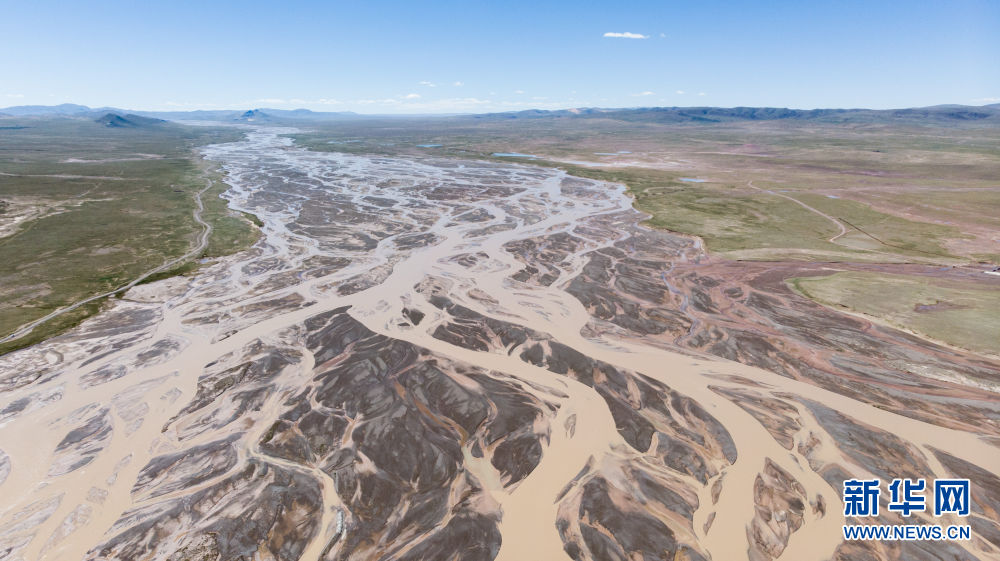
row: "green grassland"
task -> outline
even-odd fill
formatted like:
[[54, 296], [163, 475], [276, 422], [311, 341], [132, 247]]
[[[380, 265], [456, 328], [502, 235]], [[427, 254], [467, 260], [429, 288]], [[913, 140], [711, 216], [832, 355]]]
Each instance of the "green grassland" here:
[[880, 273], [842, 272], [827, 276], [790, 279], [790, 283], [801, 293], [830, 307], [850, 310], [894, 327], [901, 328], [958, 347], [1000, 357], [1000, 291], [987, 285], [960, 284], [922, 277]]
[[[665, 124], [599, 119], [478, 120], [473, 117], [429, 120], [411, 119], [322, 124], [294, 138], [310, 149], [358, 153], [397, 154], [491, 159], [561, 167], [576, 175], [624, 183], [635, 198], [637, 208], [651, 214], [650, 225], [702, 237], [711, 251], [736, 259], [800, 259], [804, 260], [956, 263], [974, 261], [1000, 262], [996, 232], [1000, 230], [1000, 131], [996, 126], [929, 126], [785, 121]], [[838, 225], [785, 197], [794, 199], [842, 221], [848, 232], [831, 243], [839, 231]], [[493, 152], [519, 152], [541, 157], [530, 161], [492, 157]], [[681, 177], [703, 178], [703, 183], [682, 182]], [[433, 148], [419, 148], [417, 144], [442, 144]], [[613, 156], [597, 155], [620, 151], [630, 153]]]
[[[334, 124], [295, 136], [298, 142], [316, 150], [486, 159], [565, 168], [570, 174], [625, 184], [639, 209], [649, 214], [648, 226], [699, 236], [711, 252], [729, 259], [896, 263], [905, 262], [958, 265], [980, 262], [1000, 264], [1000, 129], [994, 125], [849, 123], [845, 124], [789, 121], [661, 124], [603, 119], [552, 119], [496, 121], [456, 118], [449, 120]], [[1000, 293], [981, 282], [945, 283], [926, 278], [884, 274], [841, 273], [830, 276], [794, 279], [790, 282], [803, 294], [833, 308], [848, 311], [952, 345], [985, 354], [1000, 355]], [[496, 152], [518, 152], [540, 157], [529, 161], [491, 156]], [[679, 178], [699, 178], [705, 182], [684, 182]], [[418, 148], [416, 144], [442, 144], [432, 148]]]
[[[795, 120], [706, 123], [647, 122], [633, 115], [629, 119], [593, 118], [510, 119], [469, 117], [368, 119], [311, 123], [294, 137], [298, 144], [313, 150], [368, 154], [481, 159], [558, 167], [577, 175], [625, 184], [651, 226], [699, 236], [711, 252], [731, 259], [942, 263], [951, 265], [980, 261], [1000, 263], [1000, 129], [994, 125], [921, 123], [839, 123]], [[238, 138], [232, 129], [148, 123], [126, 128], [107, 127], [87, 119], [7, 119], [0, 121], [0, 263], [0, 335], [82, 298], [114, 289], [189, 249], [200, 231], [192, 216], [196, 193], [206, 187], [203, 218], [215, 228], [203, 256], [223, 255], [244, 248], [256, 238], [255, 217], [232, 212], [218, 196], [226, 189], [218, 170], [196, 157], [195, 146]], [[45, 325], [23, 339], [0, 346], [0, 353], [59, 332], [100, 309], [98, 301]], [[491, 156], [496, 152], [521, 152], [540, 156], [530, 161]], [[183, 263], [155, 277], [190, 273], [196, 265]], [[700, 178], [704, 183], [684, 182], [680, 178]]]
[[[205, 208], [201, 217], [214, 228], [203, 257], [227, 254], [246, 246], [256, 238], [256, 228], [244, 217], [228, 209], [219, 195], [226, 189], [218, 172], [200, 160], [194, 149], [200, 145], [234, 140], [240, 136], [230, 129], [179, 126], [168, 122], [131, 128], [107, 127], [88, 119], [3, 119], [0, 126], [0, 224], [17, 222], [0, 240], [0, 335], [11, 333], [19, 326], [92, 295], [116, 289], [152, 269], [191, 250], [202, 228], [193, 220], [196, 194], [212, 182], [202, 197]], [[96, 312], [102, 304], [98, 301], [42, 324], [26, 337], [0, 344], [0, 352], [7, 352], [60, 332]], [[180, 264], [174, 273], [190, 270], [191, 265]]]

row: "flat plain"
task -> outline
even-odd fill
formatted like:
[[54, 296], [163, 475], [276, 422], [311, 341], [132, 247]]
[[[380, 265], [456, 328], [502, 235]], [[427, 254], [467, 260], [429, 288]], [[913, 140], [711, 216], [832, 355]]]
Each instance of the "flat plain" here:
[[[1000, 277], [988, 273], [996, 264], [997, 128], [988, 123], [777, 120], [709, 122], [646, 122], [637, 114], [574, 119], [548, 115], [281, 122], [261, 110], [251, 126], [175, 130], [169, 148], [141, 148], [139, 137], [117, 146], [129, 174], [110, 166], [87, 174], [91, 184], [131, 185], [105, 197], [118, 201], [137, 189], [152, 198], [118, 203], [156, 228], [145, 238], [112, 235], [92, 213], [82, 253], [119, 245], [150, 259], [135, 272], [200, 247], [195, 192], [225, 188], [218, 216], [235, 227], [210, 259], [199, 254], [105, 302], [100, 312], [53, 336], [0, 357], [0, 552], [15, 559], [311, 560], [608, 560], [985, 561], [1000, 558], [1000, 358], [990, 337]], [[968, 518], [917, 513], [907, 521], [885, 508], [871, 520], [845, 516], [842, 489], [847, 478], [969, 478], [972, 511]], [[843, 539], [843, 523], [969, 524], [974, 539], [958, 542], [856, 542]], [[97, 159], [92, 138], [80, 155], [52, 157], [29, 170], [12, 154], [10, 171], [26, 190], [39, 175], [80, 176], [50, 163], [57, 159]], [[14, 255], [18, 268], [61, 255], [73, 238], [58, 238], [63, 247]], [[46, 209], [75, 200], [80, 190], [47, 188]], [[49, 218], [28, 218], [11, 231], [21, 244]], [[11, 276], [10, 290], [28, 290], [37, 279]], [[173, 153], [183, 175], [162, 168]]]
[[[846, 121], [774, 120], [660, 123], [597, 117], [521, 118], [408, 120], [368, 123], [344, 122], [319, 126], [293, 137], [313, 150], [486, 159], [555, 167], [575, 175], [626, 185], [637, 209], [648, 214], [647, 226], [699, 237], [713, 256], [727, 260], [859, 264], [925, 264], [985, 271], [1000, 265], [1000, 127], [955, 120]], [[986, 333], [970, 346], [995, 355], [1000, 351], [1000, 341]], [[987, 312], [994, 304], [985, 291], [973, 308]], [[630, 119], [655, 119], [655, 112], [626, 112]], [[910, 282], [929, 286], [924, 275], [909, 278]], [[532, 159], [496, 156], [509, 153], [531, 155]], [[912, 329], [912, 321], [896, 317], [897, 324]], [[982, 280], [973, 275], [971, 290]], [[922, 304], [915, 296], [910, 307]]]
[[[228, 209], [219, 195], [227, 188], [217, 175], [207, 170], [193, 151], [197, 145], [239, 137], [234, 131], [147, 121], [136, 126], [112, 127], [92, 119], [21, 118], [0, 120], [0, 262], [7, 264], [0, 276], [0, 337], [10, 336], [20, 326], [96, 294], [112, 291], [191, 249], [203, 228], [192, 218], [198, 196], [205, 206], [202, 216], [213, 229], [201, 257], [224, 255], [252, 244], [255, 235], [251, 224]], [[34, 343], [66, 329], [98, 311], [104, 303], [99, 299], [60, 316], [19, 337], [0, 343], [0, 353]], [[191, 262], [185, 262], [174, 273], [191, 269]]]

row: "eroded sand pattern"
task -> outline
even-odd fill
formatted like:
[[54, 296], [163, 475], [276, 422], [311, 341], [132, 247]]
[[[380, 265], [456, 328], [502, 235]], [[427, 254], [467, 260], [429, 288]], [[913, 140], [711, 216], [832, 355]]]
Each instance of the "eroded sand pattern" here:
[[[231, 205], [261, 217], [266, 237], [253, 249], [202, 269], [198, 275], [135, 287], [109, 310], [67, 334], [0, 359], [0, 559], [556, 560], [1000, 559], [1000, 406], [1000, 365], [822, 309], [788, 291], [780, 280], [802, 272], [712, 261], [691, 238], [646, 230], [622, 188], [530, 166], [315, 153], [296, 148], [275, 129], [260, 129], [241, 142], [208, 147], [204, 154], [228, 172]], [[967, 519], [924, 517], [926, 523], [969, 523], [974, 535], [969, 542], [842, 542], [841, 484], [850, 477], [967, 477], [972, 480], [973, 514]], [[902, 520], [888, 512], [881, 523]]]

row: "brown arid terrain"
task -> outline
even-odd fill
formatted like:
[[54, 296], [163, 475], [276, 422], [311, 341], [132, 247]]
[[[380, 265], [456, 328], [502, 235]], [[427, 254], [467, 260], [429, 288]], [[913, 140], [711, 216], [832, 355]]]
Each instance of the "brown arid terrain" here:
[[[202, 155], [225, 171], [231, 207], [260, 217], [263, 235], [251, 249], [206, 264], [194, 273], [133, 287], [105, 310], [62, 335], [0, 357], [0, 559], [315, 560], [763, 560], [913, 561], [1000, 560], [1000, 352], [964, 350], [961, 340], [935, 342], [919, 331], [870, 318], [862, 301], [820, 303], [804, 295], [809, 280], [838, 274], [925, 277], [975, 295], [1000, 291], [1000, 278], [968, 258], [989, 260], [991, 217], [967, 238], [930, 230], [927, 243], [887, 249], [840, 220], [860, 210], [822, 207], [812, 192], [787, 194], [751, 175], [740, 175], [734, 196], [775, 197], [806, 214], [816, 234], [792, 259], [778, 255], [789, 246], [755, 249], [744, 243], [757, 221], [734, 222], [717, 240], [690, 235], [632, 207], [646, 191], [568, 170], [465, 156], [323, 152], [303, 148], [289, 137], [302, 131], [260, 126], [240, 141], [204, 147]], [[842, 490], [845, 479], [969, 478], [972, 503], [969, 517], [917, 513], [906, 520], [882, 506], [881, 516], [863, 521], [845, 517]], [[969, 524], [973, 539], [965, 541], [844, 541], [842, 525], [853, 523]], [[883, 211], [888, 214], [901, 199], [889, 197]], [[969, 214], [976, 201], [957, 197]], [[986, 188], [995, 177], [969, 179]]]

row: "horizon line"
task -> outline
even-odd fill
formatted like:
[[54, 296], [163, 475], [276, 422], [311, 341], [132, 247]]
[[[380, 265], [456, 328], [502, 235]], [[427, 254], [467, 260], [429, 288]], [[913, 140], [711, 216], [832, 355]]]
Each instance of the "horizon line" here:
[[32, 107], [43, 108], [53, 108], [68, 106], [81, 107], [91, 111], [162, 113], [184, 113], [228, 111], [234, 113], [265, 110], [286, 112], [303, 111], [320, 114], [350, 114], [360, 116], [464, 116], [518, 113], [529, 111], [550, 112], [582, 110], [596, 110], [609, 111], [651, 109], [693, 109], [700, 108], [723, 109], [782, 109], [796, 111], [887, 111], [913, 109], [927, 109], [954, 106], [977, 108], [999, 106], [1000, 102], [990, 100], [979, 105], [956, 103], [942, 103], [931, 105], [880, 108], [864, 107], [815, 107], [809, 108], [772, 105], [667, 105], [601, 106], [592, 105], [545, 109], [534, 107], [497, 111], [472, 112], [452, 111], [365, 113], [350, 110], [336, 111], [315, 110], [304, 107], [284, 108], [264, 106], [237, 108], [228, 108], [224, 107], [191, 109], [148, 109], [101, 106], [96, 107], [70, 102], [54, 104], [25, 104], [0, 107], [0, 116], [15, 117], [19, 115], [4, 115], [3, 111], [10, 109], [19, 109]]

